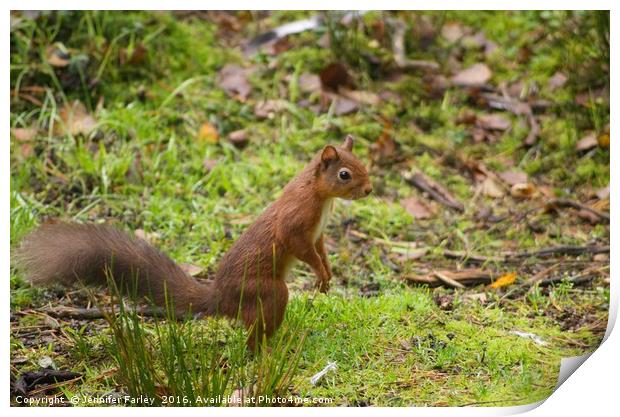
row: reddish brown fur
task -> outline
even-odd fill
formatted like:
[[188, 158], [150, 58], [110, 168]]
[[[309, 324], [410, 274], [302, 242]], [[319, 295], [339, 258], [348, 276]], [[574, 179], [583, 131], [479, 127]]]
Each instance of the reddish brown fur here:
[[[341, 147], [326, 146], [284, 189], [281, 197], [266, 209], [250, 227], [243, 233], [221, 260], [213, 282], [201, 283], [185, 273], [168, 257], [142, 240], [135, 238], [108, 226], [65, 224], [43, 225], [26, 238], [16, 256], [19, 265], [27, 270], [30, 281], [35, 284], [44, 284], [54, 280], [67, 283], [81, 279], [89, 283], [105, 283], [107, 269], [119, 285], [126, 285], [129, 279], [136, 280], [139, 294], [150, 296], [158, 305], [163, 305], [165, 291], [173, 302], [177, 313], [191, 312], [239, 318], [252, 330], [248, 339], [251, 349], [263, 336], [270, 337], [282, 321], [288, 300], [288, 290], [284, 281], [294, 259], [302, 260], [311, 267], [317, 278], [317, 285], [322, 292], [327, 292], [332, 274], [323, 243], [322, 230], [317, 230], [332, 198], [358, 199], [368, 195], [372, 189], [366, 168], [352, 153], [352, 139], [349, 135]], [[351, 178], [343, 181], [339, 176], [341, 170], [348, 170]]]

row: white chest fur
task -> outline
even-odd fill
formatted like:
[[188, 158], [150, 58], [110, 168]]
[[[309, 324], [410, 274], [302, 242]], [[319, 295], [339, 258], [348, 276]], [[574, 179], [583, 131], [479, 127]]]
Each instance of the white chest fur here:
[[313, 241], [316, 242], [323, 231], [327, 223], [329, 216], [331, 213], [333, 205], [333, 199], [327, 199], [324, 204], [322, 209], [320, 218], [315, 229], [313, 233]]

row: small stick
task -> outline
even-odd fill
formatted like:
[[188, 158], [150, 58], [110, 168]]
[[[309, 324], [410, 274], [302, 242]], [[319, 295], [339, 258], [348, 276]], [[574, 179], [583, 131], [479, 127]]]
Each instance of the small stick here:
[[419, 60], [413, 60], [406, 58], [405, 47], [405, 42], [406, 26], [402, 21], [394, 20], [390, 20], [395, 28], [393, 40], [393, 45], [394, 61], [399, 68], [408, 69], [421, 69], [433, 71], [438, 71], [440, 67], [438, 63], [433, 61]]
[[424, 192], [428, 193], [430, 197], [442, 204], [450, 208], [460, 212], [464, 212], [464, 208], [463, 204], [454, 198], [445, 187], [429, 178], [420, 172], [419, 172], [405, 178], [407, 182]]
[[462, 289], [466, 288], [464, 285], [453, 279], [438, 271], [433, 271], [433, 275], [446, 284], [453, 287]]
[[[46, 308], [41, 311], [44, 313], [57, 318], [82, 319], [89, 320], [105, 318], [106, 314], [115, 314], [121, 311], [117, 308], [108, 310], [103, 310], [99, 308], [77, 308], [58, 307], [54, 308]], [[166, 317], [165, 310], [161, 308], [139, 307], [135, 309], [129, 310], [143, 316], [152, 317]]]
[[553, 199], [546, 203], [546, 207], [551, 207], [555, 206], [560, 207], [568, 207], [589, 212], [608, 222], [610, 221], [610, 214], [602, 212], [577, 201], [563, 198], [556, 198], [558, 199]]

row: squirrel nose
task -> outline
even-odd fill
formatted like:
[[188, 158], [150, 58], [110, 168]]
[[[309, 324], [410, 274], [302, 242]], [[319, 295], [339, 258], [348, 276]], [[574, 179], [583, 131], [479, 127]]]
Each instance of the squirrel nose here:
[[367, 186], [364, 190], [365, 194], [368, 195], [372, 192], [373, 189], [371, 185]]

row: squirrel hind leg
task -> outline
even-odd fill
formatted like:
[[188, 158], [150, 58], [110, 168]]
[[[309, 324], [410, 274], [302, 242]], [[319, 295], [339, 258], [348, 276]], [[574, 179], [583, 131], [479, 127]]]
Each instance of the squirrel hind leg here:
[[288, 291], [284, 282], [281, 282], [281, 287], [267, 296], [260, 297], [255, 302], [249, 303], [244, 303], [241, 313], [244, 324], [249, 330], [247, 344], [251, 351], [256, 352], [263, 344], [263, 339], [269, 339], [277, 330], [280, 326], [283, 320], [288, 299]]

